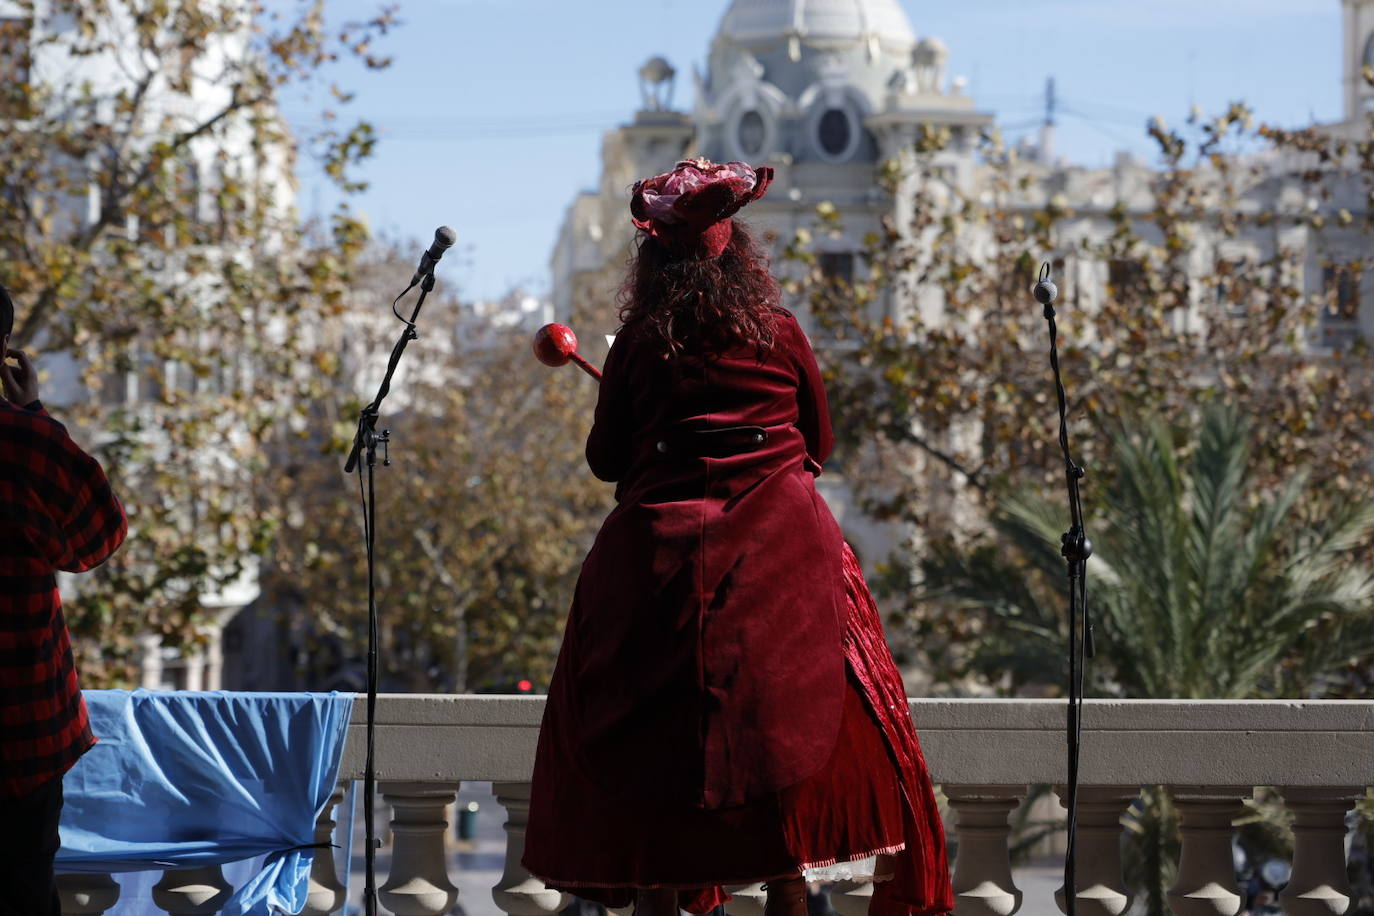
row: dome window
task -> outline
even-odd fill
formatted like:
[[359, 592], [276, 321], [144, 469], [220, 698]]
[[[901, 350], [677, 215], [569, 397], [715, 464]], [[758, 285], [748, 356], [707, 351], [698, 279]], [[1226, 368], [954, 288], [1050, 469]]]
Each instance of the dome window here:
[[823, 112], [816, 124], [816, 140], [821, 151], [827, 158], [836, 159], [845, 158], [851, 151], [856, 138], [852, 115], [843, 108], [829, 108]]
[[778, 132], [775, 111], [766, 99], [747, 100], [733, 109], [723, 134], [728, 159], [751, 160], [765, 158], [778, 147]]
[[767, 126], [761, 114], [757, 110], [751, 109], [742, 114], [739, 120], [736, 132], [738, 149], [747, 156], [755, 156], [763, 152], [767, 131]]

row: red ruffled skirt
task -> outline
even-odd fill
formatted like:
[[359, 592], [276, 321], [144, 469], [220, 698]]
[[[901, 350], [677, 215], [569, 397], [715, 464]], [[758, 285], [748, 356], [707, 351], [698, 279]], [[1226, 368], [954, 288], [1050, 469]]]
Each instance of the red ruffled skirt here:
[[907, 705], [903, 685], [884, 638], [881, 621], [855, 558], [846, 544], [844, 558], [848, 618], [843, 645], [849, 674], [838, 741], [828, 763], [801, 782], [742, 806], [716, 809], [660, 808], [605, 799], [603, 792], [566, 766], [534, 792], [524, 866], [548, 885], [615, 908], [631, 905], [637, 888], [670, 887], [679, 889], [681, 907], [699, 915], [730, 899], [724, 888], [799, 874], [806, 869], [880, 855], [890, 878], [875, 885], [869, 916], [930, 916], [954, 909], [943, 831], [931, 783]]

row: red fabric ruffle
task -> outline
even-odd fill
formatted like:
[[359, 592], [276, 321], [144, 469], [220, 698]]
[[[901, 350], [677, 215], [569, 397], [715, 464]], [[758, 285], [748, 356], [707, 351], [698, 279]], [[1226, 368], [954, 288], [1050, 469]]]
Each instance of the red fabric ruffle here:
[[849, 619], [845, 628], [844, 651], [851, 676], [856, 678], [882, 730], [886, 742], [898, 768], [903, 794], [905, 852], [895, 857], [895, 879], [875, 885], [868, 916], [930, 916], [954, 910], [954, 903], [944, 830], [930, 777], [909, 709], [903, 682], [887, 645], [879, 614], [857, 559], [846, 542], [842, 553]]

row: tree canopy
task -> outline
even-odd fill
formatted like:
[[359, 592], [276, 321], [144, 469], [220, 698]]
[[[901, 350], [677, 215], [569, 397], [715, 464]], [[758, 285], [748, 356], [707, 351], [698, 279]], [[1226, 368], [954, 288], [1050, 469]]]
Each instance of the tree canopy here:
[[[1156, 119], [1148, 128], [1160, 149], [1157, 168], [1133, 167], [1134, 187], [1076, 213], [1048, 170], [987, 136], [978, 154], [979, 182], [970, 187], [951, 180], [942, 155], [947, 138], [930, 129], [905, 161], [888, 166], [887, 187], [908, 202], [864, 243], [864, 269], [849, 281], [827, 276], [814, 240], [844, 230], [837, 208], [819, 205], [814, 229], [798, 232], [786, 249], [790, 289], [814, 314], [845, 461], [846, 481], [869, 516], [904, 525], [910, 540], [877, 570], [915, 645], [931, 636], [932, 619], [950, 620], [922, 588], [922, 562], [939, 563], [970, 547], [991, 513], [1007, 522], [1034, 497], [1063, 496], [1046, 323], [1030, 294], [1041, 260], [1053, 262], [1060, 285], [1060, 339], [1076, 458], [1089, 469], [1083, 488], [1089, 507], [1120, 496], [1127, 465], [1118, 431], [1155, 423], [1187, 456], [1208, 441], [1200, 405], [1220, 403], [1258, 424], [1245, 465], [1247, 505], [1283, 503], [1285, 524], [1304, 531], [1328, 509], [1350, 508], [1374, 480], [1374, 350], [1356, 334], [1335, 341], [1322, 337], [1351, 307], [1344, 277], [1360, 277], [1374, 217], [1363, 203], [1374, 188], [1374, 132], [1354, 138], [1327, 130], [1285, 131], [1254, 125], [1249, 110], [1239, 103], [1211, 120], [1195, 116], [1177, 130]], [[959, 633], [1005, 646], [1025, 619], [999, 617], [1000, 637], [971, 616]], [[1197, 530], [1184, 526], [1170, 532], [1181, 539], [1140, 562], [1183, 561]], [[1015, 683], [1040, 663], [1029, 642], [1001, 660]], [[1342, 563], [1367, 564], [1374, 550], [1367, 529], [1342, 553]], [[1254, 672], [1237, 670], [1235, 684], [1211, 684], [1230, 696], [1242, 681], [1254, 687]], [[1354, 677], [1348, 689], [1368, 690], [1368, 678]], [[1028, 580], [1004, 583], [1007, 589], [1030, 589]], [[1185, 690], [1163, 682], [1148, 689]]]
[[371, 152], [374, 136], [366, 123], [349, 126], [333, 115], [316, 137], [293, 137], [277, 111], [282, 94], [313, 84], [334, 113], [349, 95], [328, 82], [331, 66], [345, 57], [361, 58], [367, 67], [387, 66], [372, 45], [394, 25], [394, 11], [383, 7], [365, 23], [334, 23], [321, 0], [264, 6], [237, 0], [22, 0], [0, 36], [0, 56], [11, 71], [0, 97], [13, 122], [0, 136], [0, 281], [12, 290], [18, 311], [14, 344], [34, 351], [49, 383], [44, 395], [64, 419], [84, 428], [131, 515], [128, 544], [99, 574], [86, 578], [66, 610], [88, 685], [131, 683], [138, 633], [151, 633], [177, 646], [203, 638], [201, 623], [237, 587], [246, 586], [278, 522], [277, 508], [263, 496], [269, 443], [299, 422], [332, 355], [315, 347], [314, 329], [346, 307], [350, 264], [365, 239], [363, 227], [343, 204], [324, 226], [307, 227], [294, 208], [294, 167], [300, 146], [309, 145], [344, 191], [360, 188], [352, 169]]

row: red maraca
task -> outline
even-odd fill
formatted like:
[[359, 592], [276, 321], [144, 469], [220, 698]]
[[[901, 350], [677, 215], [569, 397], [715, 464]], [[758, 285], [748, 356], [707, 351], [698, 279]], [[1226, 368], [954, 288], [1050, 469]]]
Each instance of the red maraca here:
[[537, 358], [546, 365], [555, 367], [564, 365], [571, 361], [600, 382], [601, 372], [582, 357], [577, 351], [577, 338], [571, 328], [562, 324], [554, 323], [545, 325], [538, 330], [533, 341], [533, 350]]

